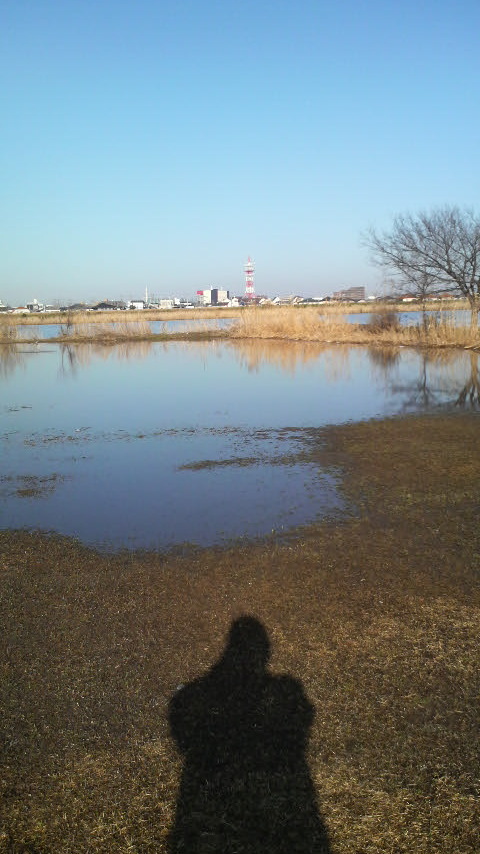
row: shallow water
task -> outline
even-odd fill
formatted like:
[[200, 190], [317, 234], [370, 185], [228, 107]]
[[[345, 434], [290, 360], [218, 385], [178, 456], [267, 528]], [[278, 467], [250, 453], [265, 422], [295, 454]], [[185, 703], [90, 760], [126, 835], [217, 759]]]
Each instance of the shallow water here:
[[186, 541], [208, 546], [235, 538], [262, 536], [343, 511], [334, 474], [319, 470], [307, 457], [314, 427], [437, 407], [478, 406], [479, 372], [478, 355], [461, 351], [442, 351], [438, 357], [404, 348], [385, 350], [267, 342], [240, 342], [168, 343], [140, 342], [107, 347], [97, 345], [16, 347], [4, 348], [0, 364], [1, 403], [0, 408], [0, 527], [53, 530], [104, 548], [167, 548]]
[[[95, 330], [99, 332], [103, 326], [107, 331], [111, 331], [113, 322], [129, 327], [134, 335], [136, 325], [148, 326], [151, 332], [155, 334], [194, 332], [200, 330], [217, 330], [226, 329], [235, 322], [235, 318], [195, 319], [187, 317], [183, 320], [151, 320], [143, 321], [141, 317], [137, 321], [122, 321], [121, 315], [118, 321], [106, 321], [105, 325], [97, 320], [89, 326], [94, 326]], [[64, 333], [62, 329], [62, 324], [54, 323], [50, 324], [17, 324], [17, 337], [32, 342], [38, 340], [40, 341], [57, 337]], [[81, 331], [81, 324], [77, 327]], [[88, 322], [85, 327], [89, 327]]]
[[[438, 310], [429, 310], [424, 313], [429, 321], [443, 322], [447, 322], [453, 325], [460, 326], [464, 325], [469, 326], [470, 322], [470, 311], [461, 309], [453, 311], [439, 308]], [[422, 311], [397, 311], [393, 310], [397, 317], [400, 324], [404, 326], [422, 325], [424, 317]], [[378, 312], [368, 312], [364, 313], [353, 313], [340, 315], [345, 321], [353, 324], [364, 325], [370, 323], [374, 318], [378, 316]], [[329, 317], [325, 315], [322, 317]]]

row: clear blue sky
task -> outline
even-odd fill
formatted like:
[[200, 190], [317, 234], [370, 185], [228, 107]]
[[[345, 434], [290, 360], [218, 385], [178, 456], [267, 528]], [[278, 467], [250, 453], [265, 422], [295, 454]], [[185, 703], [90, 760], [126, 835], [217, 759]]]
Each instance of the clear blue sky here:
[[368, 226], [387, 227], [395, 213], [449, 204], [478, 208], [480, 185], [480, 0], [197, 0], [3, 0], [0, 15], [1, 130], [0, 299], [17, 305], [29, 300], [77, 300], [143, 296], [146, 285], [151, 293], [192, 297], [196, 290], [217, 285], [240, 295], [244, 291], [243, 264], [249, 254], [256, 260], [256, 293], [321, 295], [343, 286], [366, 284], [369, 292], [379, 289], [381, 277], [361, 245], [361, 234]]

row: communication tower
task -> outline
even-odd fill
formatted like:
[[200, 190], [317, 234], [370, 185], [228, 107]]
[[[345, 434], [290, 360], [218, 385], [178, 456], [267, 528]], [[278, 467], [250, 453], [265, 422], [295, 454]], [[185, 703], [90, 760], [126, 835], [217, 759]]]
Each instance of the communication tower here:
[[245, 297], [250, 300], [255, 298], [254, 275], [254, 269], [255, 271], [254, 263], [249, 256], [248, 259], [244, 266], [245, 276]]

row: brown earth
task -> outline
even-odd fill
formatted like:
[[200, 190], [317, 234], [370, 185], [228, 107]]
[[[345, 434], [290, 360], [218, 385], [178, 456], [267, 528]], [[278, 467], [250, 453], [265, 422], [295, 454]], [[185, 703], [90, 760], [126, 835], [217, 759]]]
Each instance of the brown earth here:
[[[320, 815], [328, 831], [330, 854], [448, 854], [475, 854], [479, 839], [479, 571], [480, 421], [477, 415], [410, 417], [319, 430], [312, 452], [313, 458], [344, 473], [344, 489], [353, 509], [350, 515], [297, 531], [288, 541], [245, 544], [229, 549], [192, 550], [170, 555], [130, 553], [100, 555], [71, 540], [21, 532], [0, 531], [0, 648], [2, 729], [0, 851], [14, 853], [167, 852], [167, 836], [174, 820], [182, 762], [169, 731], [168, 706], [178, 687], [205, 673], [220, 657], [232, 620], [247, 612], [264, 625], [272, 646], [271, 673], [288, 673], [298, 679], [315, 712], [307, 757]], [[235, 851], [304, 851], [302, 839], [274, 848], [259, 841], [257, 846]], [[207, 826], [203, 842], [188, 853], [220, 851]], [[225, 792], [225, 814], [229, 813], [228, 797], [237, 798], [236, 811], [242, 817], [242, 795], [233, 789]], [[224, 826], [225, 839], [233, 839], [236, 831]]]

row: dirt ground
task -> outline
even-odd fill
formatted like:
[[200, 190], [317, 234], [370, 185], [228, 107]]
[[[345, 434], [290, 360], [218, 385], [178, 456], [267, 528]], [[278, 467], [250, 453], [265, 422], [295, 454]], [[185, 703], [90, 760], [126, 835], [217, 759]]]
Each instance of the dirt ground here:
[[[12, 854], [61, 854], [176, 852], [328, 852], [332, 854], [473, 854], [479, 850], [479, 720], [480, 416], [466, 413], [367, 422], [320, 430], [312, 440], [312, 459], [341, 473], [350, 513], [297, 531], [287, 539], [166, 555], [137, 553], [99, 554], [71, 540], [26, 532], [0, 531], [0, 660], [1, 754], [0, 851]], [[248, 654], [230, 656], [229, 631], [244, 614], [251, 616], [258, 635]], [[271, 661], [256, 662], [264, 638], [269, 638]], [[260, 718], [250, 699], [258, 695], [266, 707]], [[268, 743], [268, 763], [261, 746]]]

